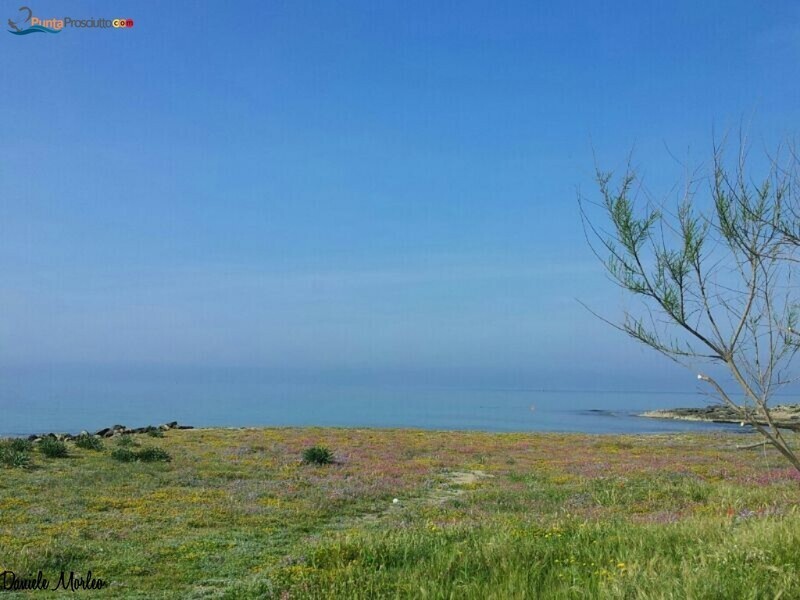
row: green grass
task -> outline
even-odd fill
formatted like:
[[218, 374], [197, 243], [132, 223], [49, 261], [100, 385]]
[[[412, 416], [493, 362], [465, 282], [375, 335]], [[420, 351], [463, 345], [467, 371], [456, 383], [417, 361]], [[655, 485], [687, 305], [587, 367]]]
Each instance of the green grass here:
[[305, 463], [319, 465], [331, 464], [333, 461], [333, 454], [327, 447], [319, 446], [313, 446], [304, 450], [302, 454]]
[[0, 444], [0, 448], [6, 449], [18, 452], [30, 452], [33, 450], [34, 446], [33, 442], [23, 438], [10, 438], [12, 439], [3, 440]]
[[118, 447], [112, 450], [110, 456], [114, 459], [120, 462], [169, 462], [172, 460], [170, 454], [162, 448], [150, 447], [146, 447], [136, 451], [132, 450], [126, 446]]
[[30, 453], [23, 450], [19, 450], [12, 447], [0, 447], [0, 465], [7, 467], [24, 469], [32, 467], [33, 462]]
[[133, 451], [126, 447], [117, 447], [112, 450], [110, 454], [111, 458], [118, 461], [123, 462], [135, 462], [137, 458], [136, 457], [136, 452]]
[[138, 443], [133, 435], [128, 434], [124, 434], [115, 437], [115, 443], [118, 447], [123, 448], [130, 448], [138, 445]]
[[[792, 546], [800, 542], [797, 525], [771, 521], [733, 528], [723, 524], [699, 523], [693, 520], [676, 526], [635, 525], [623, 522], [588, 522], [566, 519], [548, 529], [538, 529], [532, 525], [489, 522], [485, 525], [436, 531], [414, 526], [405, 530], [351, 534], [317, 547], [303, 563], [278, 569], [270, 580], [229, 592], [229, 598], [276, 594], [280, 589], [291, 589], [297, 597], [374, 598], [394, 597], [415, 598], [676, 598], [765, 598], [792, 591], [790, 597], [796, 597], [798, 586], [795, 579], [800, 559]], [[772, 549], [773, 540], [779, 540], [787, 545]]]
[[82, 434], [74, 439], [75, 446], [88, 450], [102, 451], [104, 448], [104, 444], [101, 438], [88, 434]]
[[11, 438], [13, 439], [0, 440], [0, 466], [11, 468], [22, 469], [31, 468], [33, 464], [31, 453], [33, 449], [33, 444], [26, 439], [18, 438]]
[[66, 443], [50, 437], [45, 437], [39, 442], [38, 447], [39, 451], [45, 456], [49, 458], [64, 458], [68, 456], [68, 449]]
[[[424, 432], [411, 430], [249, 429], [170, 431], [165, 437], [131, 436], [131, 447], [97, 451], [70, 444], [67, 460], [38, 460], [32, 469], [0, 469], [0, 568], [28, 575], [41, 569], [52, 578], [63, 568], [109, 580], [109, 588], [84, 594], [99, 598], [747, 598], [799, 598], [800, 488], [792, 472], [771, 451], [736, 451], [734, 446], [749, 442], [748, 436], [721, 434], [614, 436]], [[325, 465], [304, 464], [300, 457], [312, 445], [336, 449], [337, 462]], [[111, 453], [171, 455], [171, 462], [118, 462]], [[136, 450], [139, 439], [149, 443]]]
[[143, 462], [171, 462], [171, 457], [167, 451], [162, 448], [150, 447], [146, 447], [139, 450], [135, 453], [136, 459]]

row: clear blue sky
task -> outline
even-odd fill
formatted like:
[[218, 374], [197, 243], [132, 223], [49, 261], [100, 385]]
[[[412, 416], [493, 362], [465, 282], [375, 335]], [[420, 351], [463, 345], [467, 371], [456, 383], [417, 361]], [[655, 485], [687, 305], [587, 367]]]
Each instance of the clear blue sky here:
[[[747, 121], [757, 149], [796, 131], [800, 109], [800, 9], [796, 2], [257, 2], [34, 2], [35, 15], [135, 19], [132, 31], [95, 30], [16, 36], [0, 31], [3, 78], [0, 97], [0, 365], [84, 364], [253, 367], [361, 372], [484, 374], [499, 381], [582, 387], [654, 377], [665, 380], [682, 373], [595, 320], [574, 300], [578, 297], [611, 316], [619, 314], [625, 298], [608, 282], [584, 242], [576, 205], [576, 188], [591, 193], [592, 145], [604, 166], [620, 166], [632, 145], [653, 189], [667, 189], [681, 173], [668, 151], [698, 161], [708, 157], [712, 134]], [[16, 14], [18, 2], [3, 2], [2, 22]]]

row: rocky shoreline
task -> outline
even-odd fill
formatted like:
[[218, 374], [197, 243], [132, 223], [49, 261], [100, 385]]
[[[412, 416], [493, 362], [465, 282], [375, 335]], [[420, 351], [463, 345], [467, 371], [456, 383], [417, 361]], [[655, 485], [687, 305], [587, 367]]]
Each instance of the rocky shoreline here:
[[92, 435], [101, 438], [110, 438], [119, 435], [139, 434], [148, 433], [155, 430], [162, 431], [167, 431], [171, 429], [192, 429], [195, 427], [188, 425], [180, 425], [176, 420], [168, 423], [156, 426], [148, 426], [136, 428], [129, 428], [123, 425], [116, 424], [111, 427], [101, 429], [92, 434], [87, 431], [83, 431], [78, 434], [60, 433], [52, 433], [35, 434], [29, 435], [27, 439], [34, 442], [39, 441], [44, 438], [49, 437], [61, 441], [69, 441], [81, 436]]
[[[700, 408], [676, 408], [672, 409], [648, 411], [640, 414], [641, 417], [679, 420], [737, 424], [742, 423], [742, 418], [739, 412], [727, 405], [714, 405]], [[777, 405], [771, 408], [770, 412], [774, 423], [781, 428], [800, 431], [800, 404], [793, 404], [789, 405]], [[758, 424], [767, 425], [762, 420]]]

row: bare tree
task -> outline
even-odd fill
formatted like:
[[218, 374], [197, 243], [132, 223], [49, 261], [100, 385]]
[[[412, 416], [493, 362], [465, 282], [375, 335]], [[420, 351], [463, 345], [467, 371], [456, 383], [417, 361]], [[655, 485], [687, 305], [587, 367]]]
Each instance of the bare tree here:
[[697, 377], [708, 386], [706, 390], [736, 412], [742, 422], [750, 424], [800, 472], [800, 459], [771, 412], [774, 395], [792, 381], [792, 362], [800, 342], [796, 327], [798, 313], [793, 278], [799, 265], [793, 254], [799, 246], [796, 153], [786, 167], [768, 156], [766, 174], [757, 181], [749, 179], [747, 153], [743, 145], [735, 160], [728, 161], [721, 147], [715, 146], [709, 174], [701, 178], [699, 170], [688, 174], [681, 192], [673, 203], [652, 201], [630, 160], [622, 175], [596, 170], [600, 201], [592, 201], [579, 194], [579, 205], [588, 242], [613, 281], [640, 301], [617, 322], [607, 321], [636, 340], [693, 370], [706, 365]]

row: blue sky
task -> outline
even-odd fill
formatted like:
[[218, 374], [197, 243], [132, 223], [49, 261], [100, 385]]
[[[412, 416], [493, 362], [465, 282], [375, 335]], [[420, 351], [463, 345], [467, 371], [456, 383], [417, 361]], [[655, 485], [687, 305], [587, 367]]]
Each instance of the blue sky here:
[[[713, 133], [747, 124], [756, 151], [795, 131], [800, 113], [800, 10], [794, 2], [558, 3], [524, 2], [37, 2], [30, 5], [36, 15], [135, 19], [132, 30], [75, 30], [18, 37], [0, 31], [4, 78], [0, 99], [3, 133], [0, 139], [0, 365], [209, 366], [419, 374], [431, 378], [485, 373], [493, 381], [582, 388], [631, 381], [673, 383], [684, 373], [597, 321], [578, 304], [576, 297], [614, 317], [626, 300], [606, 279], [583, 239], [576, 203], [576, 188], [592, 194], [593, 148], [603, 166], [619, 167], [632, 147], [652, 190], [666, 192], [682, 173], [673, 155], [697, 162], [707, 159]], [[19, 2], [5, 3], [3, 19], [15, 16]]]

